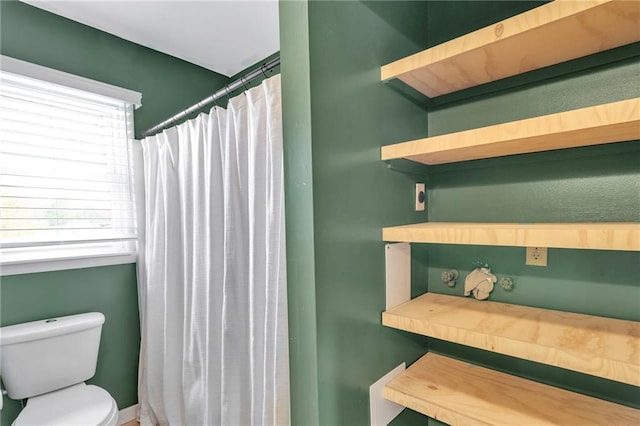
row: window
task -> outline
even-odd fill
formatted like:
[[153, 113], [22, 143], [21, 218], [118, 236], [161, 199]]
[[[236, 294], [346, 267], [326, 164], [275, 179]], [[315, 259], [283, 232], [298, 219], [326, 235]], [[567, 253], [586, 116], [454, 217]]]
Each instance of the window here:
[[[0, 251], [3, 275], [35, 271], [131, 262], [135, 260], [137, 239], [131, 151], [133, 105], [129, 102], [8, 71], [3, 57], [3, 69], [0, 73]], [[87, 79], [75, 78], [85, 84]]]

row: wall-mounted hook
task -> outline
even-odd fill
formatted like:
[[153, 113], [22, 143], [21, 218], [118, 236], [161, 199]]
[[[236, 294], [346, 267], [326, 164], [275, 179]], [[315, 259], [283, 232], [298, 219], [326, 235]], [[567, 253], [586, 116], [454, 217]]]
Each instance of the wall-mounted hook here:
[[506, 291], [510, 291], [514, 289], [514, 284], [512, 279], [508, 277], [501, 277], [498, 283], [500, 287]]
[[449, 287], [453, 288], [456, 284], [456, 280], [458, 279], [459, 275], [458, 271], [454, 269], [452, 269], [447, 271], [443, 271], [441, 274], [441, 278], [443, 282], [444, 283]]
[[474, 270], [466, 277], [465, 282], [464, 295], [468, 297], [471, 293], [477, 300], [483, 300], [487, 299], [494, 288], [494, 284], [497, 282], [497, 278], [491, 271], [487, 264], [482, 262], [476, 262], [476, 265], [484, 265]]

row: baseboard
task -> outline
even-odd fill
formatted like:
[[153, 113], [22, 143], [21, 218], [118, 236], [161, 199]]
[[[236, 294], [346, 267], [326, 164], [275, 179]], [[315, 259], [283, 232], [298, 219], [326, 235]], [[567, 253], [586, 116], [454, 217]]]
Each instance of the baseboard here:
[[137, 404], [121, 410], [120, 409], [119, 414], [118, 425], [122, 425], [137, 419], [138, 416], [139, 404]]

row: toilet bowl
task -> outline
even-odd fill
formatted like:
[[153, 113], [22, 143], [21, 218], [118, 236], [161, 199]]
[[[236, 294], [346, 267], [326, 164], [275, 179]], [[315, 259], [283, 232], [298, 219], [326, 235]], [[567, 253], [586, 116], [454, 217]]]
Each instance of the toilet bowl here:
[[99, 387], [82, 383], [60, 390], [34, 397], [28, 399], [26, 406], [11, 425], [15, 426], [116, 426], [118, 422], [118, 409], [114, 399], [103, 389]]
[[101, 331], [105, 318], [102, 313], [86, 313], [8, 326], [0, 328], [0, 369], [3, 381], [9, 397], [13, 399], [27, 399], [26, 405], [12, 424], [14, 426], [115, 426], [118, 422], [118, 408], [115, 401], [107, 391], [95, 385], [88, 385], [84, 382], [95, 375]]

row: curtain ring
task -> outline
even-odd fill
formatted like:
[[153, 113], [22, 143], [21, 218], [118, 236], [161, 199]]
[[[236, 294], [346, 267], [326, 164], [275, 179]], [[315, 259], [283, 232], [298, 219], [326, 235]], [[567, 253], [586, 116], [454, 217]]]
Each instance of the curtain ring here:
[[240, 81], [244, 89], [244, 92], [243, 92], [246, 97], [246, 93], [248, 90], [247, 86], [246, 86], [244, 81], [244, 77], [243, 75], [240, 79]]
[[225, 86], [224, 89], [227, 96], [229, 103], [231, 99], [230, 100], [229, 87], [227, 86]]
[[266, 80], [267, 77], [268, 79], [268, 77], [265, 71], [266, 65], [267, 64], [263, 64], [260, 69], [262, 73]]

